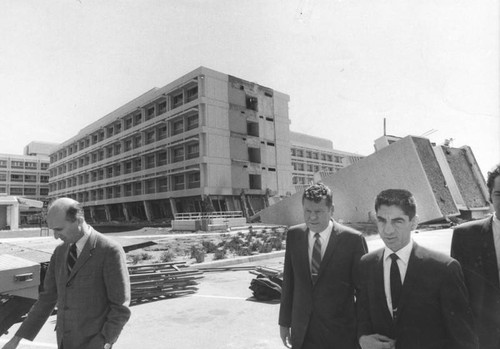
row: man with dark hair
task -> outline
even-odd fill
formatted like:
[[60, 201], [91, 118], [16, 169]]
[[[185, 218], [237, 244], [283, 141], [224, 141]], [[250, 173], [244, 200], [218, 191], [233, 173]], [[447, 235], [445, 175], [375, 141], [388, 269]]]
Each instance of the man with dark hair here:
[[353, 349], [357, 347], [356, 334], [355, 295], [357, 287], [357, 268], [360, 257], [367, 252], [366, 242], [362, 234], [333, 220], [332, 216], [334, 209], [331, 190], [322, 184], [315, 184], [306, 189], [302, 197], [303, 212], [305, 223], [290, 228], [287, 234], [281, 304], [279, 316], [280, 335], [284, 345], [296, 349], [330, 349], [334, 348]]
[[130, 282], [123, 248], [114, 241], [97, 232], [85, 222], [83, 211], [79, 203], [69, 198], [62, 198], [54, 201], [48, 211], [47, 220], [49, 228], [53, 230], [55, 238], [61, 239], [64, 243], [57, 246], [52, 256], [44, 281], [44, 289], [14, 337], [4, 345], [4, 349], [16, 348], [22, 338], [33, 340], [57, 304], [57, 348], [70, 349], [109, 349], [116, 341], [123, 327], [130, 317], [129, 303], [130, 299]]
[[455, 228], [453, 235], [451, 249], [451, 255], [459, 261], [462, 267], [475, 321], [481, 349], [500, 349], [500, 284], [499, 280], [500, 262], [500, 164], [488, 174], [487, 183], [490, 200], [494, 209], [494, 215], [484, 219], [463, 224]]
[[386, 247], [365, 255], [361, 259], [359, 268], [361, 285], [357, 304], [358, 312], [358, 329], [359, 343], [362, 349], [387, 348], [410, 349], [477, 349], [477, 339], [474, 331], [472, 315], [460, 265], [457, 261], [445, 255], [420, 246], [411, 239], [411, 231], [417, 227], [416, 203], [413, 195], [408, 190], [390, 189], [381, 192], [377, 197], [375, 203], [378, 231]]

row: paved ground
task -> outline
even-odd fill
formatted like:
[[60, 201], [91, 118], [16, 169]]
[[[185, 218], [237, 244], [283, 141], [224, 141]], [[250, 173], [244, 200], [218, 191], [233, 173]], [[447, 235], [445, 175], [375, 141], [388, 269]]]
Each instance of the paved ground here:
[[[238, 348], [261, 349], [282, 348], [277, 322], [279, 307], [279, 303], [265, 303], [252, 301], [251, 292], [248, 288], [251, 280], [254, 276], [247, 271], [205, 272], [205, 277], [200, 280], [199, 290], [195, 295], [141, 304], [132, 307], [132, 316], [114, 349], [133, 349], [142, 348], [165, 349], [195, 348], [212, 349]], [[445, 229], [414, 234], [414, 239], [421, 244], [448, 253], [451, 239], [451, 229]], [[54, 331], [55, 319], [51, 317], [33, 343], [24, 340], [19, 349], [33, 349], [56, 348]], [[259, 265], [282, 270], [283, 256], [239, 265]], [[371, 236], [368, 241], [369, 249], [373, 250], [383, 245], [382, 241], [376, 236]], [[13, 325], [9, 335], [0, 337], [0, 346], [14, 333], [19, 325]]]

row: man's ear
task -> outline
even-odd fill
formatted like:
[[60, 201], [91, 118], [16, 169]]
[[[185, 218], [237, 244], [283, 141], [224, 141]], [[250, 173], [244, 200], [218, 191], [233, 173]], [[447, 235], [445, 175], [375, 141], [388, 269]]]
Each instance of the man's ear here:
[[419, 222], [419, 218], [418, 215], [415, 215], [411, 221], [410, 224], [411, 222], [411, 230], [416, 230], [417, 227]]

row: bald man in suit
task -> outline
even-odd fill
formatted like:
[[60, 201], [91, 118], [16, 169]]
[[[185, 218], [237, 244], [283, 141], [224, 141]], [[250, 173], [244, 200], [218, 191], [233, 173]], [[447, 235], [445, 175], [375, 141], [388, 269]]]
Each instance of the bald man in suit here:
[[56, 199], [49, 209], [47, 217], [49, 228], [54, 231], [54, 237], [62, 240], [63, 244], [57, 246], [52, 256], [44, 281], [44, 290], [15, 335], [3, 348], [8, 349], [16, 348], [22, 337], [33, 341], [57, 303], [58, 307], [56, 329], [58, 349], [109, 349], [116, 342], [123, 327], [130, 317], [129, 303], [130, 299], [130, 283], [124, 250], [119, 244], [96, 231], [85, 222], [82, 206], [77, 202], [68, 198]]

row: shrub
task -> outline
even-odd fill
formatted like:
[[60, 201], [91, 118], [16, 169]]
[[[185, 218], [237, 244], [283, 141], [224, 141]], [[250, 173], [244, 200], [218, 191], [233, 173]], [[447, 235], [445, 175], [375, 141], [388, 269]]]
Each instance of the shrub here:
[[268, 253], [272, 251], [272, 244], [270, 243], [265, 243], [260, 247], [259, 252], [262, 253]]
[[140, 255], [140, 259], [143, 260], [149, 260], [153, 258], [153, 257], [150, 253], [144, 252], [143, 251]]
[[236, 253], [236, 255], [241, 256], [248, 256], [252, 254], [251, 251], [250, 247], [249, 247], [243, 246], [245, 247], [241, 247]]
[[162, 263], [165, 263], [173, 261], [176, 256], [174, 252], [170, 251], [164, 251], [160, 256], [160, 258], [159, 258]]
[[132, 254], [134, 255], [130, 255], [129, 258], [131, 261], [131, 263], [135, 265], [136, 264], [141, 260], [140, 255], [136, 254]]
[[203, 240], [202, 243], [203, 248], [205, 249], [206, 253], [214, 253], [217, 249], [218, 246], [213, 242], [209, 240]]
[[205, 251], [202, 245], [196, 244], [195, 244], [191, 246], [191, 258], [195, 258], [195, 259], [197, 263], [201, 263], [204, 261], [205, 255]]
[[225, 259], [227, 257], [226, 254], [226, 250], [223, 248], [218, 248], [214, 253], [213, 260], [218, 260]]

